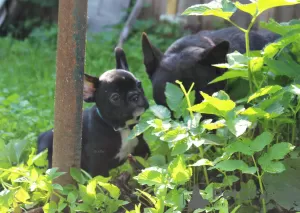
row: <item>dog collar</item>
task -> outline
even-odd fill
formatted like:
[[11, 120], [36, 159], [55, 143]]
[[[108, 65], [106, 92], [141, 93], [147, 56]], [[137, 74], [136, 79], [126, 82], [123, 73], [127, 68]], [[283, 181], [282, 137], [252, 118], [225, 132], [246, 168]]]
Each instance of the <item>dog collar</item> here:
[[120, 131], [126, 129], [128, 129], [128, 127], [120, 128], [116, 129], [115, 127], [111, 125], [107, 122], [106, 122], [102, 116], [102, 115], [98, 107], [96, 107], [96, 109], [97, 113], [102, 120], [108, 125], [112, 126], [115, 131]]
[[96, 107], [96, 109], [97, 113], [102, 120], [104, 120], [102, 116], [98, 107]]

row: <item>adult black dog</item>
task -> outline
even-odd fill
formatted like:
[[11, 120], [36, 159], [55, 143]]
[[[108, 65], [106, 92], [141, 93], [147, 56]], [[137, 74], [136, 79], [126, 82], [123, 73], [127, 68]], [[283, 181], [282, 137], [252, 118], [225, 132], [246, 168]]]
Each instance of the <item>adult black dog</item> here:
[[[94, 106], [83, 111], [82, 147], [81, 168], [87, 171], [93, 176], [101, 175], [104, 176], [109, 176], [109, 170], [123, 164], [126, 160], [129, 153], [138, 156], [145, 157], [150, 154], [149, 148], [144, 140], [142, 135], [130, 141], [126, 141], [133, 124], [137, 123], [139, 117], [149, 106], [148, 102], [146, 98], [140, 81], [135, 78], [133, 74], [129, 72], [125, 54], [121, 48], [116, 48], [115, 52], [116, 60], [116, 69], [107, 71], [98, 78], [85, 74], [84, 80], [83, 99], [87, 102], [95, 102]], [[38, 153], [48, 148], [48, 164], [50, 168], [52, 164], [53, 129], [41, 134], [38, 138]]]
[[[224, 69], [222, 69], [211, 66], [213, 64], [222, 63], [226, 63], [226, 54], [234, 51], [238, 51], [241, 53], [245, 53], [245, 42], [244, 33], [238, 29], [233, 27], [230, 27], [219, 30], [211, 31], [202, 31], [196, 34], [183, 37], [175, 42], [168, 48], [164, 54], [150, 42], [145, 32], [142, 37], [142, 47], [146, 71], [152, 83], [153, 89], [153, 96], [156, 103], [162, 105], [166, 106], [165, 87], [167, 82], [174, 83], [177, 79], [182, 82], [187, 90], [194, 81], [195, 84], [194, 88], [196, 91], [195, 103], [201, 102], [202, 98], [199, 91], [202, 91], [211, 95], [211, 94], [225, 88], [225, 81], [208, 85], [209, 82], [224, 73]], [[273, 41], [280, 36], [264, 30], [260, 30], [258, 31], [251, 31], [250, 35], [250, 50], [261, 50], [268, 43]]]

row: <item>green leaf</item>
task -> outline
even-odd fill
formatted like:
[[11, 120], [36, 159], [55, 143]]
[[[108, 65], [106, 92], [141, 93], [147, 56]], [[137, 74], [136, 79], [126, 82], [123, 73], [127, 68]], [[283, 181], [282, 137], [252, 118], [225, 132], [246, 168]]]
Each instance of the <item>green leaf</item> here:
[[67, 201], [72, 204], [75, 203], [78, 196], [78, 194], [74, 191], [72, 192], [70, 192], [67, 197]]
[[203, 92], [200, 92], [206, 102], [210, 103], [211, 105], [215, 106], [215, 108], [221, 111], [223, 111], [227, 112], [231, 110], [235, 107], [235, 103], [231, 100], [221, 100], [215, 97], [210, 96], [207, 94]]
[[248, 99], [248, 103], [253, 100], [257, 98], [268, 94], [272, 94], [282, 89], [282, 87], [278, 85], [270, 85], [272, 86], [267, 86], [258, 90], [258, 91], [251, 95]]
[[275, 60], [267, 58], [265, 58], [264, 61], [268, 66], [270, 69], [270, 71], [277, 75], [287, 76], [291, 78], [295, 78], [298, 76], [299, 76], [298, 70], [300, 69], [300, 65], [294, 61], [290, 60], [289, 61], [279, 60]]
[[239, 192], [237, 193], [236, 197], [235, 201], [236, 199], [237, 204], [242, 204], [248, 201], [254, 200], [257, 195], [257, 188], [255, 183], [251, 178], [247, 183], [241, 182], [241, 188]]
[[174, 142], [182, 140], [188, 137], [188, 134], [186, 130], [180, 127], [177, 127], [176, 129], [168, 131], [161, 137], [159, 138], [162, 140], [168, 142]]
[[260, 14], [265, 11], [272, 8], [276, 7], [283, 6], [295, 5], [300, 3], [298, 0], [278, 0], [274, 1], [264, 0], [257, 0], [257, 4], [258, 10]]
[[270, 148], [267, 153], [269, 158], [272, 160], [280, 160], [282, 159], [296, 147], [291, 144], [286, 142], [283, 142], [275, 144], [271, 147]]
[[180, 154], [184, 154], [191, 146], [193, 144], [189, 144], [185, 141], [180, 141], [176, 142], [173, 146], [171, 154], [171, 156], [175, 156]]
[[250, 174], [254, 174], [256, 172], [256, 168], [254, 167], [248, 167], [248, 166], [244, 161], [240, 160], [225, 160], [216, 164], [213, 168], [222, 170], [223, 171], [231, 171], [240, 170], [244, 173]]
[[57, 209], [57, 205], [54, 201], [50, 201], [50, 203], [46, 203], [43, 207], [43, 209], [44, 213], [56, 213]]
[[277, 22], [273, 19], [269, 19], [268, 22], [260, 22], [260, 27], [268, 30], [278, 34], [280, 35], [284, 35], [288, 33], [292, 30], [296, 30], [300, 29], [300, 27], [299, 20], [292, 20], [286, 23], [279, 23]]
[[144, 132], [151, 127], [150, 126], [148, 123], [144, 123], [140, 122], [134, 126], [130, 134], [127, 139], [128, 141], [133, 139], [138, 136]]
[[15, 194], [15, 198], [17, 202], [20, 202], [24, 204], [29, 203], [27, 200], [30, 199], [30, 196], [26, 190], [22, 187], [20, 187]]
[[189, 166], [202, 166], [206, 165], [209, 166], [213, 166], [213, 162], [212, 162], [207, 159], [201, 159], [199, 160], [195, 163]]
[[212, 15], [223, 18], [223, 19], [228, 20], [229, 20], [232, 15], [235, 11], [236, 9], [234, 5], [231, 1], [227, 0], [214, 0], [206, 4], [197, 4], [190, 7], [185, 10], [182, 14], [185, 15], [201, 15], [203, 16]]
[[79, 183], [84, 184], [85, 181], [80, 169], [76, 168], [70, 168], [70, 174], [75, 181]]
[[183, 184], [187, 182], [190, 178], [192, 175], [192, 169], [188, 167], [187, 167], [182, 155], [180, 155], [172, 161], [168, 167], [168, 171], [171, 175], [172, 179], [172, 183], [173, 182], [177, 184]]
[[177, 111], [178, 107], [179, 107], [184, 96], [184, 95], [180, 88], [174, 84], [170, 83], [167, 83], [166, 86], [165, 94], [166, 98], [167, 104], [172, 111]]
[[263, 148], [271, 143], [273, 139], [273, 135], [269, 132], [263, 132], [263, 133], [256, 137], [250, 145], [250, 148], [255, 152], [259, 152], [263, 150]]
[[225, 176], [223, 180], [223, 183], [221, 183], [225, 186], [232, 186], [233, 183], [238, 181], [239, 179], [239, 178], [233, 175], [227, 175], [229, 176]]
[[39, 153], [33, 157], [32, 162], [33, 163], [37, 166], [39, 167], [43, 167], [47, 165], [48, 163], [47, 159], [48, 151], [46, 150], [44, 151]]
[[78, 184], [79, 193], [80, 197], [83, 201], [85, 203], [89, 205], [92, 205], [94, 202], [96, 198], [91, 193], [90, 195], [87, 191], [87, 187], [81, 184]]
[[228, 213], [228, 202], [225, 198], [221, 198], [215, 203], [214, 204], [214, 208], [217, 210], [219, 210], [219, 213]]
[[227, 126], [231, 133], [232, 133], [237, 137], [238, 137], [244, 134], [249, 126], [251, 126], [252, 123], [249, 121], [240, 117], [236, 118], [230, 119], [228, 119], [226, 121]]
[[267, 200], [273, 200], [279, 205], [285, 209], [292, 209], [295, 211], [300, 211], [300, 201], [299, 197], [300, 191], [300, 168], [299, 159], [287, 159], [283, 161], [286, 170], [281, 173], [275, 174], [266, 173], [262, 176], [265, 189], [267, 193]]
[[255, 153], [253, 151], [250, 147], [251, 141], [249, 140], [245, 140], [241, 141], [239, 140], [237, 141], [236, 141], [230, 144], [226, 147], [226, 152], [232, 154], [238, 152], [242, 153], [246, 155], [251, 156]]
[[172, 212], [175, 212], [175, 210], [180, 210], [184, 209], [186, 203], [185, 202], [184, 193], [183, 195], [182, 189], [180, 190], [173, 189], [167, 194], [165, 202], [167, 206], [174, 207], [174, 208]]
[[256, 2], [252, 3], [245, 4], [241, 4], [241, 3], [237, 1], [236, 3], [235, 1], [235, 6], [240, 10], [250, 14], [252, 17], [256, 15], [257, 15], [258, 11], [257, 4]]
[[166, 119], [170, 118], [171, 114], [169, 110], [167, 110], [169, 109], [161, 105], [154, 105], [150, 107], [150, 109], [156, 117], [160, 118], [161, 119]]
[[108, 191], [111, 197], [115, 199], [118, 199], [120, 195], [120, 189], [116, 186], [112, 184], [108, 183], [106, 183], [98, 182], [98, 186], [99, 185]]
[[51, 168], [46, 171], [46, 175], [52, 180], [57, 178], [61, 176], [67, 172], [57, 172], [58, 168]]
[[282, 143], [278, 143], [269, 148], [268, 152], [264, 154], [258, 159], [258, 163], [260, 164], [262, 168], [265, 172], [274, 173], [280, 173], [284, 171], [285, 169], [284, 165], [280, 162], [276, 162], [275, 160], [279, 160], [283, 159], [286, 155], [294, 149], [294, 147], [292, 144], [284, 142], [280, 142]]
[[160, 185], [165, 183], [164, 170], [158, 167], [151, 167], [143, 170], [139, 175], [134, 178], [137, 179], [140, 184], [145, 185], [151, 186], [156, 185]]
[[237, 78], [241, 77], [242, 78], [248, 79], [248, 73], [246, 71], [242, 70], [230, 70], [226, 72], [222, 75], [214, 79], [213, 81], [209, 82], [209, 84], [211, 84], [222, 81], [229, 79]]

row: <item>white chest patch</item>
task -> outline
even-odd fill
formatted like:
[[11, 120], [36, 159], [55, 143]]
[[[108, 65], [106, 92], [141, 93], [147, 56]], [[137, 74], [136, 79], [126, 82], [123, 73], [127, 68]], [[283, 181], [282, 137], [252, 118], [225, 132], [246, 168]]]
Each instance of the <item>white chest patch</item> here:
[[138, 139], [136, 138], [135, 138], [131, 140], [127, 140], [128, 137], [130, 133], [130, 129], [124, 129], [119, 131], [121, 135], [121, 147], [118, 153], [115, 157], [115, 158], [119, 158], [119, 161], [124, 160], [128, 155], [133, 153], [134, 150], [138, 143]]

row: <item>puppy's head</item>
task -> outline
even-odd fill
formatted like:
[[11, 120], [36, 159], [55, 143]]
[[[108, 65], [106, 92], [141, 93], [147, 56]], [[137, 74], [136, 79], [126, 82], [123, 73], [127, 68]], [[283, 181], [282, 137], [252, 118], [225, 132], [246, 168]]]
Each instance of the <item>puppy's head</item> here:
[[121, 48], [115, 48], [116, 65], [116, 69], [107, 71], [98, 78], [85, 74], [84, 83], [84, 101], [89, 102], [95, 102], [97, 107], [101, 113], [101, 117], [116, 130], [128, 127], [131, 124], [136, 123], [139, 117], [149, 106], [148, 102], [144, 94], [141, 82], [131, 73], [129, 71], [125, 53]]
[[200, 102], [201, 99], [199, 91], [203, 91], [209, 94], [224, 88], [223, 82], [217, 84], [207, 85], [210, 81], [222, 74], [224, 70], [212, 66], [212, 64], [223, 63], [226, 61], [226, 55], [229, 49], [229, 43], [225, 41], [215, 44], [209, 39], [190, 37], [178, 40], [169, 48], [165, 54], [164, 54], [150, 42], [145, 32], [142, 37], [142, 45], [144, 60], [146, 71], [152, 83], [153, 89], [153, 95], [154, 99], [157, 104], [166, 105], [166, 98], [164, 93], [166, 84], [167, 82], [174, 83], [177, 79], [182, 82], [186, 89], [188, 89], [194, 81], [195, 84], [194, 88], [196, 92], [195, 102]]

